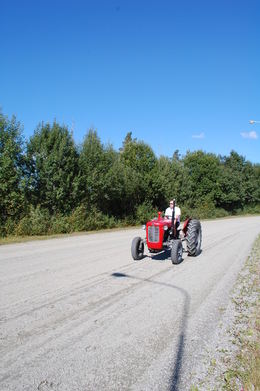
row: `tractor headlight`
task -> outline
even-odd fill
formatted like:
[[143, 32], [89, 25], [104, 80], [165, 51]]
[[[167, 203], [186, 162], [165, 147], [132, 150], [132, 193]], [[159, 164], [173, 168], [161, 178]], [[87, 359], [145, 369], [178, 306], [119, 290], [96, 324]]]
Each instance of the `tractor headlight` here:
[[143, 225], [142, 228], [144, 230], [146, 230], [146, 225]]
[[166, 225], [163, 226], [164, 231], [167, 231], [168, 230], [168, 226]]

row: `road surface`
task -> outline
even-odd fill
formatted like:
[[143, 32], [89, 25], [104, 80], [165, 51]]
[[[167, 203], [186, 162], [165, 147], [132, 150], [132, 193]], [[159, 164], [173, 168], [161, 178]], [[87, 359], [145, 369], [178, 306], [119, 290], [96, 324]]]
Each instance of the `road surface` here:
[[1, 343], [0, 386], [1, 391], [34, 390], [38, 391], [139, 390], [189, 390], [193, 380], [192, 373], [198, 370], [205, 350], [214, 336], [214, 332], [229, 298], [229, 293], [257, 235], [260, 231], [260, 216], [202, 222], [202, 253], [196, 258], [185, 256], [181, 265], [173, 265], [164, 254], [147, 256], [141, 261], [132, 261], [130, 253], [131, 242], [134, 235], [145, 235], [141, 229], [135, 229], [76, 236], [50, 240], [0, 246], [0, 339]]

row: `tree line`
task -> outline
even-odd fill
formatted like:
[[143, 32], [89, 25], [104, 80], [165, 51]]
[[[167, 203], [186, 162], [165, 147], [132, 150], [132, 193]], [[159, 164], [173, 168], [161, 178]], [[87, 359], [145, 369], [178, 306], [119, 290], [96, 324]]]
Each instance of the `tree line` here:
[[181, 156], [174, 145], [172, 157], [157, 156], [149, 145], [133, 137], [131, 132], [127, 133], [121, 148], [117, 152], [111, 144], [103, 145], [95, 129], [89, 129], [81, 145], [76, 145], [72, 134], [65, 125], [44, 123], [38, 126], [29, 140], [25, 140], [22, 126], [14, 116], [10, 119], [0, 112], [0, 235], [30, 235], [90, 230], [108, 227], [125, 226], [144, 222], [160, 210], [164, 211], [170, 198], [175, 197], [182, 210], [182, 217], [190, 216], [205, 218], [225, 216], [230, 214], [253, 213], [260, 213], [260, 164], [253, 164], [235, 151], [231, 151], [229, 156], [221, 156], [199, 150]]

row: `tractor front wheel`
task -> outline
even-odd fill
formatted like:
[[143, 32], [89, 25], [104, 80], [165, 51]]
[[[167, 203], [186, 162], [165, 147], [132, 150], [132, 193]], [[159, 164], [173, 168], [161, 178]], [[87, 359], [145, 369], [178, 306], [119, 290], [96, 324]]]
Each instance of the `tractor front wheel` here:
[[131, 249], [131, 253], [134, 260], [140, 260], [143, 258], [144, 250], [144, 244], [141, 238], [142, 237], [135, 237], [132, 242]]
[[177, 264], [181, 263], [182, 259], [183, 253], [182, 241], [180, 240], [173, 240], [172, 244], [171, 255], [172, 264]]

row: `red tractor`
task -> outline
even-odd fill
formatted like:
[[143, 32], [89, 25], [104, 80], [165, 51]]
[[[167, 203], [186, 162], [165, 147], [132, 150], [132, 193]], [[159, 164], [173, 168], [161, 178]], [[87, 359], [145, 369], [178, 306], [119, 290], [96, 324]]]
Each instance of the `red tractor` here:
[[158, 217], [148, 222], [144, 227], [146, 231], [146, 238], [136, 237], [133, 239], [131, 247], [131, 253], [134, 260], [139, 260], [143, 258], [144, 252], [144, 245], [146, 244], [150, 253], [156, 253], [165, 250], [171, 250], [171, 260], [173, 264], [179, 264], [182, 260], [184, 248], [183, 247], [183, 242], [186, 242], [186, 250], [190, 256], [197, 256], [201, 250], [202, 235], [201, 224], [199, 220], [189, 218], [185, 220], [182, 229], [174, 227], [174, 211], [171, 219], [161, 217], [161, 212], [158, 212]]

